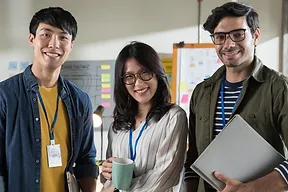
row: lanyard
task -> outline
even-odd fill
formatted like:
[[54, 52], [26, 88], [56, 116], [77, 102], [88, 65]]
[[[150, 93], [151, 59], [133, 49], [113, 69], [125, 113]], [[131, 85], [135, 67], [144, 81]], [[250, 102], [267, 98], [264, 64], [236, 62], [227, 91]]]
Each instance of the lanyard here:
[[[221, 104], [222, 114], [222, 118], [223, 128], [225, 127], [226, 123], [225, 115], [224, 104], [224, 77], [222, 78], [221, 89], [220, 93], [221, 95]], [[240, 96], [241, 92], [240, 92], [234, 104], [232, 112], [233, 113], [235, 109], [237, 103]], [[241, 90], [242, 92], [242, 89]]]
[[40, 91], [38, 91], [38, 97], [40, 101], [41, 105], [45, 115], [46, 120], [48, 125], [50, 140], [51, 144], [55, 144], [54, 135], [54, 133], [53, 133], [56, 122], [58, 115], [58, 110], [60, 98], [59, 92], [57, 98], [56, 110], [54, 116], [53, 122], [52, 123], [50, 128], [50, 124], [49, 122], [47, 113], [42, 97], [40, 93]]
[[135, 142], [134, 148], [134, 152], [133, 154], [132, 139], [132, 127], [130, 128], [129, 143], [130, 152], [131, 160], [133, 160], [134, 162], [136, 155], [136, 150], [138, 143], [139, 140], [142, 135], [144, 130], [147, 126], [147, 121], [145, 121], [144, 125], [143, 125], [137, 138]]

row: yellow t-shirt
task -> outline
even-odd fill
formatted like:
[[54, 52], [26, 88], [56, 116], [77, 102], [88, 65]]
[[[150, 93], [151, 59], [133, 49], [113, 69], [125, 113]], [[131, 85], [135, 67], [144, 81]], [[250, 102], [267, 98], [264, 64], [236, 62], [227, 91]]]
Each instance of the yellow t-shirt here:
[[[62, 166], [60, 167], [49, 168], [48, 165], [47, 146], [50, 145], [50, 139], [48, 126], [44, 111], [41, 104], [39, 99], [38, 99], [41, 127], [41, 163], [40, 186], [41, 192], [59, 192], [65, 191], [65, 169], [67, 165], [69, 156], [70, 144], [69, 121], [68, 115], [64, 104], [62, 100], [59, 101], [58, 115], [54, 129], [55, 144], [60, 144], [62, 162]], [[56, 108], [57, 99], [58, 93], [58, 86], [51, 88], [39, 87], [40, 93], [44, 103], [48, 118], [50, 127], [53, 121]]]

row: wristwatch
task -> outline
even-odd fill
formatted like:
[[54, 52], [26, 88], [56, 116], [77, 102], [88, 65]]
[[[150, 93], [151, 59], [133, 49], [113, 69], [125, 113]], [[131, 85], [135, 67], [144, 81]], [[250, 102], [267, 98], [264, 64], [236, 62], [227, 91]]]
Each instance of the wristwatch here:
[[119, 189], [115, 188], [114, 187], [114, 192], [120, 192]]

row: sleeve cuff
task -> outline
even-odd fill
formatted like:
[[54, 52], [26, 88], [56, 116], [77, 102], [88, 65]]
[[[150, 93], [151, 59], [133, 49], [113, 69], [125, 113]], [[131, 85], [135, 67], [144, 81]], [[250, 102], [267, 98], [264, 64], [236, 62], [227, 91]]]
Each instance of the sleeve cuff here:
[[287, 185], [288, 183], [288, 162], [286, 161], [285, 161], [278, 166], [279, 167], [274, 168], [275, 170], [279, 172], [279, 173], [283, 178], [285, 181]]
[[198, 177], [200, 176], [191, 170], [189, 171], [186, 170], [184, 174], [184, 181], [192, 179], [195, 180], [199, 180], [200, 177]]

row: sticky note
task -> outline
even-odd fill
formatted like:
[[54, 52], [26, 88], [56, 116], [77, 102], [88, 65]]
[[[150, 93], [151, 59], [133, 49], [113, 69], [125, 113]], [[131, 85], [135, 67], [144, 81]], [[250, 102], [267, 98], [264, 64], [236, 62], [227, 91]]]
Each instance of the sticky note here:
[[110, 74], [101, 74], [101, 82], [110, 82]]
[[100, 104], [105, 108], [111, 107], [110, 106], [110, 102], [104, 102]]
[[188, 66], [192, 68], [195, 67], [195, 64], [193, 63]]
[[189, 94], [183, 94], [181, 98], [181, 103], [185, 104], [188, 103], [189, 100], [188, 95]]
[[17, 70], [17, 65], [18, 65], [16, 61], [11, 61], [10, 63], [9, 61], [8, 70]]
[[111, 89], [109, 88], [102, 88], [101, 91], [103, 93], [110, 93], [111, 91]]
[[106, 83], [102, 83], [101, 87], [104, 88], [111, 88], [110, 84]]
[[186, 88], [186, 83], [182, 83], [181, 81], [180, 86], [180, 91], [184, 91]]
[[110, 65], [106, 64], [102, 64], [101, 66], [101, 70], [109, 70], [110, 69]]
[[101, 76], [101, 78], [110, 78], [110, 74], [108, 73], [102, 73]]
[[29, 64], [29, 62], [20, 62], [20, 68], [21, 72], [22, 70], [26, 70], [25, 69]]
[[101, 98], [104, 99], [110, 99], [111, 97], [111, 95], [109, 94], [101, 94]]

